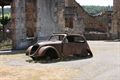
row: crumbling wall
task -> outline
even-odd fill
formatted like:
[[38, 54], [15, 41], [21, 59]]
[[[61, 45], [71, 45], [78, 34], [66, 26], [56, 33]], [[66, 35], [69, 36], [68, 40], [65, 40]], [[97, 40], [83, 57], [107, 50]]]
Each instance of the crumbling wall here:
[[28, 44], [26, 43], [24, 43], [23, 40], [26, 39], [26, 35], [25, 20], [25, 0], [13, 0], [12, 5], [11, 3], [12, 15], [12, 28], [13, 26], [12, 30], [13, 28], [12, 34], [13, 32], [13, 38], [12, 36], [13, 40], [13, 47], [14, 49], [18, 49], [22, 47], [24, 47]]
[[60, 20], [63, 19], [64, 19], [63, 16], [63, 9], [62, 2], [60, 2], [64, 0], [59, 1], [61, 0], [38, 0], [37, 3], [37, 14], [38, 12], [37, 19], [37, 32], [38, 38], [44, 37], [44, 38], [49, 36], [53, 33], [60, 31], [61, 28], [60, 27], [64, 25], [64, 20]]
[[[99, 18], [93, 16], [87, 13], [80, 5], [81, 4], [79, 4], [74, 0], [65, 0], [66, 4], [65, 2], [65, 8], [66, 6], [65, 11], [65, 16], [66, 20], [65, 18], [66, 21], [68, 17], [69, 20], [65, 22], [68, 22], [65, 26], [67, 27], [67, 26], [71, 27], [70, 28], [68, 28], [68, 32], [75, 33], [82, 33], [82, 34], [86, 32], [94, 31], [99, 32], [107, 32], [108, 24], [106, 24], [103, 22], [99, 20]], [[74, 22], [68, 21], [72, 18], [73, 21]], [[70, 25], [68, 25], [67, 24], [70, 23], [71, 22], [71, 23]], [[72, 26], [71, 24], [74, 23], [73, 24], [73, 27], [70, 26]]]
[[111, 36], [113, 39], [120, 38], [120, 0], [114, 0], [113, 7], [113, 19], [111, 32]]
[[[13, 0], [11, 5], [12, 7], [12, 18], [13, 38], [13, 48], [16, 49], [22, 49], [26, 48], [34, 42], [34, 40], [46, 39], [47, 38], [53, 33], [60, 32], [62, 32], [64, 25], [64, 13], [63, 15], [64, 9], [64, 0]], [[31, 38], [32, 37], [34, 38]]]
[[[13, 0], [12, 3], [12, 18], [13, 36], [13, 48], [16, 49], [20, 49], [25, 48], [32, 44], [35, 41], [33, 40], [37, 40], [47, 39], [52, 33], [67, 32], [65, 31], [72, 33], [78, 33], [82, 34], [84, 33], [86, 29], [91, 29], [106, 30], [105, 25], [96, 20], [93, 16], [91, 16], [85, 11], [84, 10], [75, 0]], [[71, 24], [69, 25], [73, 25], [73, 27], [68, 29], [65, 24], [66, 16], [66, 12], [70, 18], [69, 17]], [[68, 12], [66, 8], [71, 8], [70, 9], [70, 10], [68, 9]], [[72, 12], [72, 16], [71, 14]], [[72, 19], [72, 22], [71, 21]], [[34, 38], [31, 38], [32, 37]]]
[[65, 0], [65, 9], [64, 13], [65, 17], [65, 26], [64, 31], [68, 33], [73, 33], [82, 34], [84, 31], [84, 25], [85, 27], [83, 20], [84, 19], [81, 19], [80, 13], [79, 13], [76, 11], [80, 9], [78, 9], [79, 7], [80, 6], [76, 5], [76, 1], [74, 0]]
[[83, 20], [83, 21], [85, 25], [84, 24], [85, 31], [94, 31], [97, 30], [95, 31], [106, 32], [107, 30], [108, 25], [107, 27], [107, 25], [100, 21], [98, 20], [100, 19], [98, 19], [93, 16], [89, 14], [76, 2], [75, 4], [77, 7], [77, 12], [79, 15], [81, 20], [82, 18]]
[[36, 1], [38, 0], [24, 0], [26, 1], [25, 4], [25, 19], [26, 23], [25, 21], [26, 32], [26, 36], [29, 37], [34, 37], [36, 34], [36, 29], [37, 15], [37, 5]]

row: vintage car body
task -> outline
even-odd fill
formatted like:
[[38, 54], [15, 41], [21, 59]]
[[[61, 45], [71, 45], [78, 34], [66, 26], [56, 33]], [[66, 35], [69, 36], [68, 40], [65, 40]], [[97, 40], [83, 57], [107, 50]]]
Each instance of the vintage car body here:
[[29, 47], [26, 51], [26, 55], [31, 57], [33, 60], [42, 59], [63, 59], [64, 57], [71, 56], [86, 57], [88, 56], [92, 57], [93, 55], [87, 42], [85, 38], [83, 38], [85, 37], [78, 34], [54, 34], [49, 38], [51, 39], [41, 42], [37, 43]]

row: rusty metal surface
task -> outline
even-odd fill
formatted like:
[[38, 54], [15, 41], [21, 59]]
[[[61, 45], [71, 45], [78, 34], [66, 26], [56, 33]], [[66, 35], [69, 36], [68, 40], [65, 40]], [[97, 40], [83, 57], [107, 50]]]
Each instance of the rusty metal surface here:
[[92, 57], [93, 55], [87, 42], [85, 38], [82, 36], [78, 34], [74, 34], [70, 35], [69, 33], [69, 35], [67, 34], [63, 35], [65, 34], [53, 34], [55, 35], [51, 35], [53, 36], [47, 41], [37, 43], [29, 47], [26, 52], [26, 55], [32, 57], [32, 58], [41, 57], [39, 58], [43, 57], [47, 57], [49, 56], [51, 58], [64, 58], [64, 57], [77, 55], [78, 56], [90, 56]]

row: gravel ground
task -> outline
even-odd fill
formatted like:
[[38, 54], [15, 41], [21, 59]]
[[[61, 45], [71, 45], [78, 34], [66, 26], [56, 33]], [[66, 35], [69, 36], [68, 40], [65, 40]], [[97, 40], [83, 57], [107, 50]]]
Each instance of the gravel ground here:
[[5, 55], [1, 54], [0, 57], [0, 80], [28, 80], [26, 79], [33, 80], [120, 80], [120, 75], [119, 77], [120, 71], [120, 42], [101, 41], [88, 41], [91, 49], [93, 53], [94, 57], [85, 59], [75, 59], [63, 61], [58, 62], [44, 63], [37, 62], [37, 63], [34, 62], [28, 57], [23, 54], [13, 54]]

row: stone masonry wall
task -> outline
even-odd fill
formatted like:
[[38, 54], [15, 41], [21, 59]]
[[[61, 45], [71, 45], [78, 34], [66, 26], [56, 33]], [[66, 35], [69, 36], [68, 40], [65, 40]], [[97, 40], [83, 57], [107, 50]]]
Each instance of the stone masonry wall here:
[[13, 32], [13, 47], [14, 49], [18, 49], [22, 47], [23, 48], [27, 45], [25, 42], [25, 45], [22, 41], [26, 38], [26, 34], [25, 21], [25, 0], [13, 0], [13, 2], [11, 6], [12, 10], [12, 20], [13, 24], [12, 22]]
[[[36, 37], [39, 41], [41, 39], [45, 39], [49, 37], [52, 33], [61, 32], [63, 31], [64, 23], [64, 0], [13, 0], [12, 5], [11, 3], [12, 9], [12, 22], [13, 34], [13, 49], [22, 49], [26, 48], [34, 42], [34, 38], [36, 40]], [[31, 38], [32, 36], [33, 38]]]
[[113, 39], [120, 38], [120, 0], [114, 0], [113, 7], [113, 19], [111, 32], [112, 36]]
[[[66, 3], [65, 4], [66, 7], [71, 8], [69, 7], [73, 8], [74, 13], [72, 14], [74, 15], [73, 20], [73, 28], [68, 30], [68, 32], [75, 33], [85, 33], [86, 31], [90, 32], [88, 31], [95, 31], [95, 29], [97, 33], [97, 31], [106, 32], [107, 32], [107, 29], [108, 25], [106, 24], [103, 23], [105, 22], [98, 21], [100, 20], [95, 17], [88, 14], [80, 5], [81, 4], [79, 4], [74, 0], [65, 0]], [[70, 12], [68, 13], [73, 13], [69, 11], [67, 13]], [[66, 10], [64, 11], [66, 12]]]
[[75, 34], [82, 34], [84, 32], [84, 28], [85, 26], [83, 22], [83, 18], [82, 20], [80, 14], [82, 13], [77, 13], [77, 10], [79, 10], [79, 6], [77, 4], [76, 6], [76, 1], [74, 0], [65, 0], [65, 11], [64, 12], [66, 23], [64, 30], [65, 32]]
[[25, 25], [26, 29], [26, 33], [27, 37], [34, 37], [36, 34], [36, 29], [37, 15], [37, 5], [36, 1], [38, 0], [24, 0], [26, 1], [25, 4], [25, 12], [26, 10], [25, 15], [25, 21], [26, 21]]
[[37, 19], [37, 32], [38, 38], [43, 38], [47, 37], [46, 38], [52, 34], [53, 33], [55, 33], [61, 31], [61, 28], [60, 27], [64, 25], [63, 10], [62, 5], [62, 1], [64, 0], [37, 0], [37, 14], [38, 12]]
[[[98, 21], [93, 17], [91, 16], [86, 12], [84, 10], [75, 0], [13, 0], [12, 5], [11, 3], [12, 9], [12, 18], [13, 36], [13, 48], [15, 49], [19, 49], [26, 48], [34, 42], [34, 40], [35, 39], [37, 41], [44, 39], [46, 39], [53, 33], [62, 33], [66, 32], [65, 21], [66, 14], [65, 16], [66, 11], [65, 11], [67, 7], [72, 9], [68, 10], [69, 13], [73, 13], [71, 17], [72, 17], [73, 28], [66, 30], [69, 32], [74, 33], [78, 33], [83, 34], [85, 31], [85, 29], [93, 28], [101, 30], [105, 30], [106, 28], [103, 26], [107, 26]], [[33, 37], [34, 39], [32, 39], [30, 38]]]

